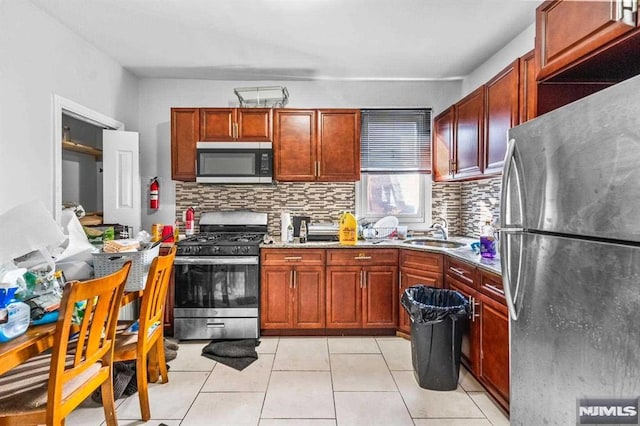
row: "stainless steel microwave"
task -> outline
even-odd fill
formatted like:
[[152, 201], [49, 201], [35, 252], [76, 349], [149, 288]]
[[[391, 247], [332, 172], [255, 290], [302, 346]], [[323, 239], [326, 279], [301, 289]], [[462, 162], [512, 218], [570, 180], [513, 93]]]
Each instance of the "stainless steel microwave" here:
[[196, 182], [205, 183], [271, 183], [273, 172], [273, 151], [271, 142], [197, 142], [196, 171]]

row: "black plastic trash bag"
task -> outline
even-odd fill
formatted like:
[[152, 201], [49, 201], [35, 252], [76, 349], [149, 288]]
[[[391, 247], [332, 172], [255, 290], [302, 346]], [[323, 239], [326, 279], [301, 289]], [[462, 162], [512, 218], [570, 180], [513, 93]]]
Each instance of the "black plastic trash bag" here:
[[402, 304], [411, 317], [411, 334], [412, 362], [414, 370], [414, 376], [420, 387], [431, 390], [446, 391], [456, 390], [458, 384], [462, 338], [467, 326], [470, 308], [469, 301], [460, 293], [456, 291], [430, 287], [422, 285], [416, 285], [406, 289], [402, 297]]
[[417, 285], [407, 288], [404, 292], [401, 299], [402, 305], [410, 316], [412, 320], [420, 324], [432, 324], [440, 322], [448, 318], [453, 320], [469, 317], [470, 307], [469, 301], [460, 293], [454, 290], [450, 290], [430, 287], [423, 285]]

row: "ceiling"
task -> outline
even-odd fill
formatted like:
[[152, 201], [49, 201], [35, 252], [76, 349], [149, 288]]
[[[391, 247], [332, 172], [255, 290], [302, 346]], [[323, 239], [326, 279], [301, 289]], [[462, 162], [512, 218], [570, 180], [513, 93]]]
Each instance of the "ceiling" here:
[[66, 26], [141, 78], [186, 78], [224, 80], [436, 80], [463, 78], [534, 22], [536, 7], [541, 1], [521, 0], [200, 0], [30, 0]]

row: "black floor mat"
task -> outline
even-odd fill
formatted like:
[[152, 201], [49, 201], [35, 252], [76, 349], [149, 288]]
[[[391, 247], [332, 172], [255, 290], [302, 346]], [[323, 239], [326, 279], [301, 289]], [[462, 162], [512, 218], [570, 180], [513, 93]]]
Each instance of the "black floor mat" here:
[[202, 355], [235, 369], [240, 371], [258, 359], [258, 355], [255, 349], [261, 342], [257, 339], [213, 339], [202, 351]]

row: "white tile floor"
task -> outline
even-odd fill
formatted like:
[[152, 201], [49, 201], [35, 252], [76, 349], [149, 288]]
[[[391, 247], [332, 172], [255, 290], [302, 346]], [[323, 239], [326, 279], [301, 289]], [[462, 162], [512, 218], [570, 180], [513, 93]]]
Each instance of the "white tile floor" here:
[[[419, 388], [413, 376], [410, 341], [396, 337], [309, 337], [263, 337], [258, 347], [259, 359], [241, 372], [199, 355], [208, 341], [181, 342], [177, 359], [170, 362], [169, 384], [150, 384], [150, 393], [152, 420], [146, 423], [141, 422], [137, 394], [116, 402], [120, 425], [224, 425], [284, 426], [375, 425], [456, 426], [508, 425], [509, 421], [469, 373], [461, 368], [460, 385], [455, 391], [439, 392]], [[96, 426], [104, 424], [103, 408], [88, 400], [67, 419], [67, 426]]]

